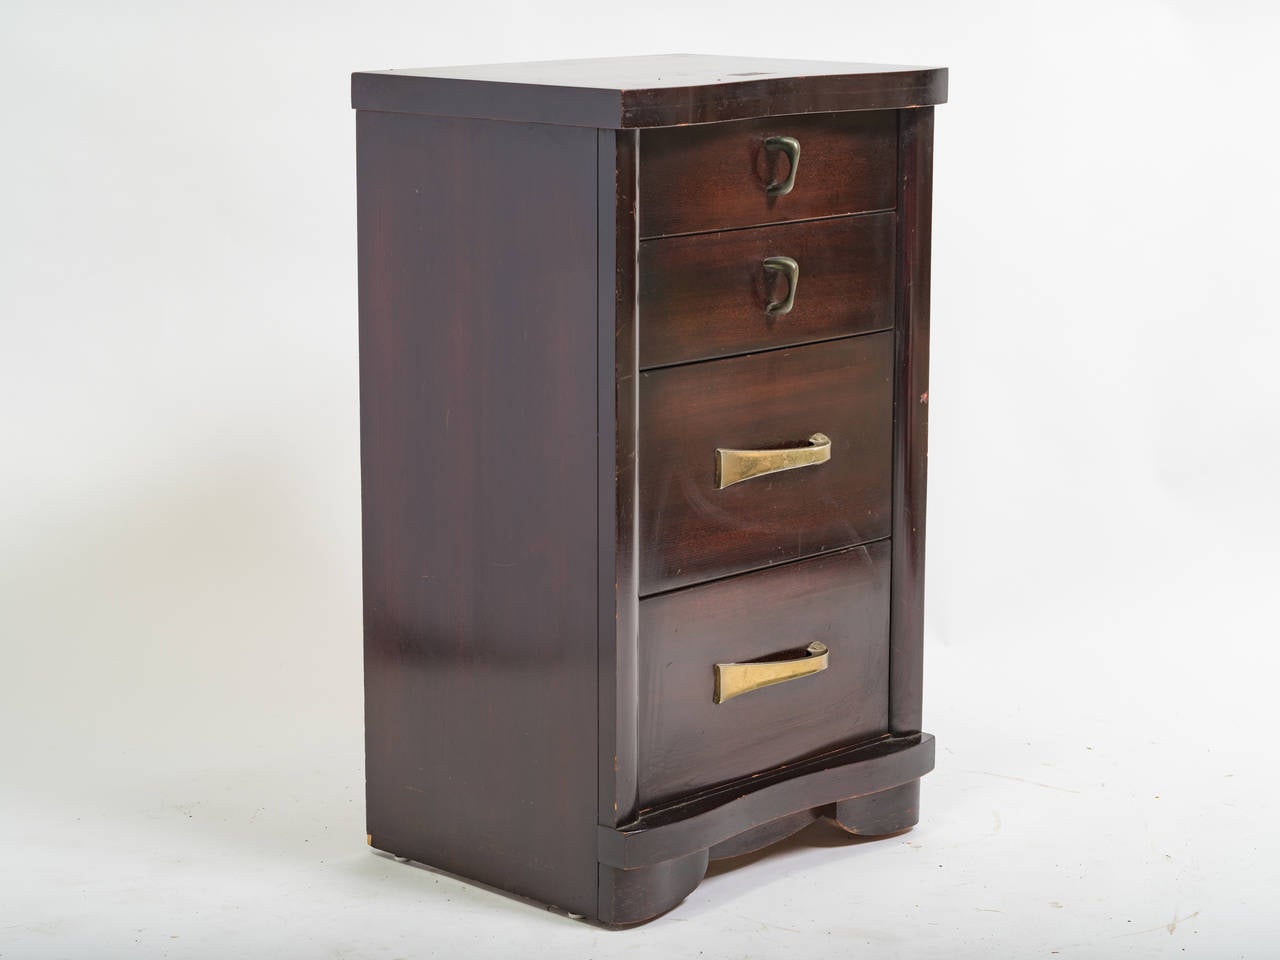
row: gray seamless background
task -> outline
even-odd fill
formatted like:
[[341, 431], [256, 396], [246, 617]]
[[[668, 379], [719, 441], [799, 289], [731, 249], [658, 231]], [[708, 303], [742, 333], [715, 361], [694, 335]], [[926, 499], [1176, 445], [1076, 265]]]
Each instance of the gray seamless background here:
[[[692, 957], [1269, 956], [1271, 893], [1280, 887], [1275, 730], [1279, 311], [1276, 304], [1275, 6], [1258, 2], [886, 3], [665, 0], [640, 6], [591, 3], [39, 3], [17, 0], [0, 12], [5, 108], [0, 245], [0, 957]], [[950, 65], [952, 103], [937, 109], [926, 717], [941, 746], [917, 831], [881, 844], [849, 844], [819, 826], [748, 862], [718, 867], [681, 909], [641, 930], [613, 935], [370, 853], [363, 845], [353, 120], [346, 99], [352, 69], [674, 51]]]

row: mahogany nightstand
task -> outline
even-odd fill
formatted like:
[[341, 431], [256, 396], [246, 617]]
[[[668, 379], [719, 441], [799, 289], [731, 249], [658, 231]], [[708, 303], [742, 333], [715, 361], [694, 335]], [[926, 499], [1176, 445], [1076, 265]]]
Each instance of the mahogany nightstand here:
[[933, 105], [946, 101], [945, 69], [693, 56], [661, 56], [361, 73], [352, 76], [357, 122], [368, 837], [372, 846], [610, 925], [636, 924], [673, 907], [700, 882], [709, 860], [757, 849], [824, 817], [858, 835], [894, 834], [917, 822], [920, 777], [933, 767], [934, 739], [920, 730]]

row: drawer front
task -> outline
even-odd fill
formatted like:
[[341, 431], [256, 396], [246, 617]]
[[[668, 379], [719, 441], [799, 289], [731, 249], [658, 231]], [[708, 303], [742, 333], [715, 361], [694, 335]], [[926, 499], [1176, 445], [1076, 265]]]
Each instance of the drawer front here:
[[[646, 130], [640, 134], [639, 201], [640, 237], [655, 237], [890, 209], [895, 207], [897, 118], [893, 110], [815, 114]], [[770, 194], [769, 186], [785, 183], [792, 165], [783, 149], [772, 149], [766, 140], [788, 136], [800, 145], [792, 189], [783, 195]]]
[[[893, 256], [895, 240], [895, 217], [892, 212], [734, 231], [645, 241], [639, 251], [640, 364], [642, 368], [717, 357], [892, 328], [894, 320]], [[797, 267], [791, 277], [774, 258], [792, 259]]]
[[[888, 727], [889, 541], [882, 541], [850, 550], [646, 599], [640, 603], [639, 792], [642, 808], [659, 805], [689, 793], [882, 734]], [[802, 658], [807, 646], [816, 641], [827, 647], [826, 670], [764, 686], [716, 704], [715, 665], [771, 658]]]
[[[643, 372], [639, 389], [638, 474], [641, 596], [889, 536], [890, 529], [893, 333], [885, 332], [783, 350]], [[766, 450], [804, 447], [814, 434], [824, 434], [830, 441], [828, 461], [750, 478], [721, 489], [717, 482], [717, 450]]]

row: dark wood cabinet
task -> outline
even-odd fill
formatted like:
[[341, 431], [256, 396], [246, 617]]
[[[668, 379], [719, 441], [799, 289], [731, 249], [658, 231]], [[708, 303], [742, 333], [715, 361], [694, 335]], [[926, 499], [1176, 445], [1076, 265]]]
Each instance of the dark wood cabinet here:
[[357, 120], [368, 842], [375, 847], [612, 926], [643, 922], [671, 908], [698, 884], [710, 859], [756, 850], [824, 817], [861, 836], [898, 832], [917, 822], [920, 777], [933, 767], [933, 739], [920, 729], [933, 105], [946, 101], [945, 69], [690, 56], [659, 56], [354, 74]]

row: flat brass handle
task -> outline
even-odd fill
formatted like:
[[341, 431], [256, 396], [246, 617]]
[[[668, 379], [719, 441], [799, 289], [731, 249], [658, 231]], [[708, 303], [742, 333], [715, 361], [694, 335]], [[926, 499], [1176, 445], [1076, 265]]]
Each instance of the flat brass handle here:
[[715, 663], [715, 686], [713, 700], [718, 704], [746, 693], [774, 684], [811, 675], [827, 669], [829, 654], [827, 645], [815, 640], [806, 647], [806, 656], [798, 659], [744, 663]]
[[790, 193], [794, 186], [800, 157], [800, 144], [796, 138], [784, 136], [767, 137], [764, 143], [766, 150], [782, 152], [789, 160], [789, 171], [783, 180], [768, 185], [766, 191], [769, 196], [782, 196]]
[[831, 459], [831, 439], [823, 433], [816, 433], [810, 437], [807, 446], [762, 450], [716, 449], [716, 489], [723, 489], [739, 482], [759, 476], [820, 464]]
[[771, 301], [765, 311], [771, 316], [778, 316], [788, 314], [793, 308], [798, 285], [799, 267], [797, 261], [789, 257], [782, 256], [768, 257], [763, 262], [764, 269], [768, 272], [782, 273], [786, 279], [788, 286], [786, 296], [780, 301]]

